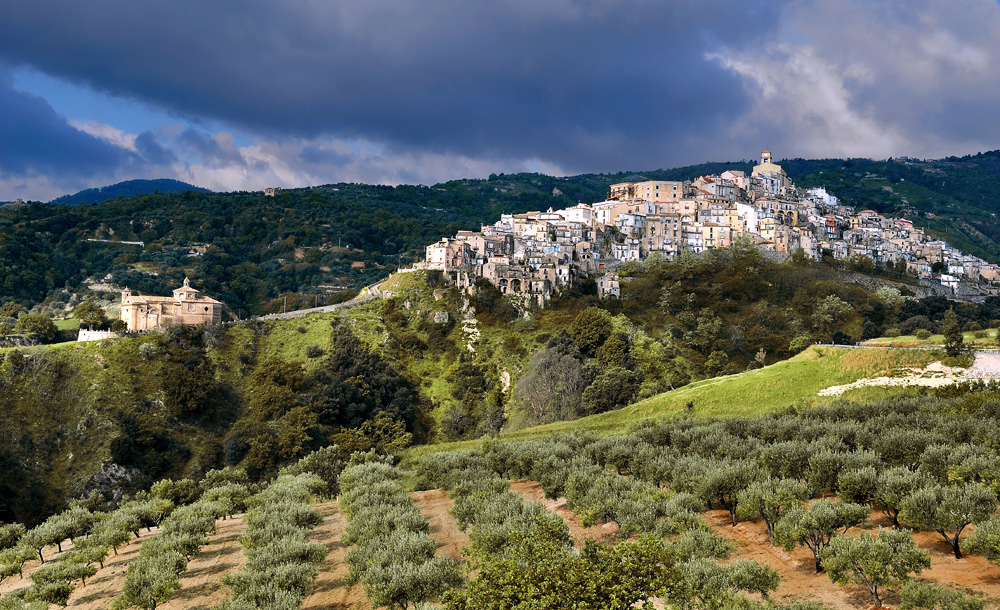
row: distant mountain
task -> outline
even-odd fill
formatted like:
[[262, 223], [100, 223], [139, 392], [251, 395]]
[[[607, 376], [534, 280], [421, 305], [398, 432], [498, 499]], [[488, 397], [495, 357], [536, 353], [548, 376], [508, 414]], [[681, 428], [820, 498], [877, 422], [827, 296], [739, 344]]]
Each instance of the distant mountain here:
[[67, 195], [54, 199], [51, 203], [72, 205], [96, 203], [120, 197], [130, 197], [158, 192], [165, 194], [176, 193], [185, 191], [210, 192], [210, 190], [172, 179], [157, 179], [153, 180], [135, 179], [108, 186], [84, 190], [72, 195]]

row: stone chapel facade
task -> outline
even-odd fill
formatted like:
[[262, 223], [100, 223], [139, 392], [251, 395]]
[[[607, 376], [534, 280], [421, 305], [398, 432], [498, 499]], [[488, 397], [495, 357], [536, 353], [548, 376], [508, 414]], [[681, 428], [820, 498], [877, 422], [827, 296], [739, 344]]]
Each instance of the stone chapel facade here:
[[120, 311], [122, 320], [126, 322], [129, 331], [153, 330], [176, 325], [213, 324], [221, 322], [222, 308], [221, 302], [201, 294], [199, 290], [192, 287], [186, 277], [182, 286], [173, 291], [173, 297], [145, 296], [134, 294], [127, 288], [123, 290]]

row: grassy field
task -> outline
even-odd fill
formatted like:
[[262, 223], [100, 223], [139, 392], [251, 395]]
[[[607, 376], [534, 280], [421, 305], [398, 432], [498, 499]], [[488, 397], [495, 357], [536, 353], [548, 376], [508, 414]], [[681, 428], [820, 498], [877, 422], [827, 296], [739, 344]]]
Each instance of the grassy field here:
[[[867, 340], [862, 343], [863, 345], [884, 347], [897, 346], [915, 347], [920, 346], [942, 346], [945, 338], [940, 334], [934, 334], [926, 339], [921, 339], [913, 335], [903, 335], [896, 337], [880, 337]], [[997, 337], [998, 329], [986, 329], [979, 332], [985, 332], [986, 336], [982, 338], [976, 338], [974, 332], [963, 332], [963, 342], [966, 346], [997, 348]]]
[[67, 319], [54, 320], [55, 326], [60, 330], [67, 330], [71, 329], [74, 330], [80, 328], [80, 320], [75, 318], [65, 318]]
[[[789, 406], [806, 407], [826, 403], [834, 399], [817, 396], [820, 389], [850, 383], [859, 379], [891, 374], [895, 370], [912, 367], [922, 367], [942, 358], [942, 353], [929, 350], [890, 350], [812, 346], [797, 356], [758, 370], [700, 381], [618, 410], [570, 421], [543, 425], [503, 434], [503, 438], [516, 439], [583, 430], [605, 433], [624, 431], [643, 421], [661, 419], [684, 413], [690, 413], [695, 416], [737, 416], [752, 415]], [[478, 440], [411, 448], [407, 456], [411, 458], [439, 451], [476, 447]], [[873, 389], [880, 396], [909, 392], [906, 388], [865, 388], [841, 397], [860, 399], [871, 398]], [[688, 409], [688, 403], [693, 403], [693, 410]]]

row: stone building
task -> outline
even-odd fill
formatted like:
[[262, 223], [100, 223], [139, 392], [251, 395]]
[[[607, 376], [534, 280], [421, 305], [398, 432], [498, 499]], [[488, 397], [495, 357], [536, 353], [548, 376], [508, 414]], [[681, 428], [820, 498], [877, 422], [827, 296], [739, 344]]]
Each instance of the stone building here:
[[181, 288], [174, 289], [172, 297], [146, 296], [134, 294], [127, 288], [122, 293], [122, 300], [120, 308], [121, 319], [126, 322], [129, 331], [140, 331], [157, 329], [171, 326], [191, 324], [213, 324], [221, 322], [222, 308], [221, 302], [201, 294], [200, 291], [190, 286], [190, 281], [186, 277]]

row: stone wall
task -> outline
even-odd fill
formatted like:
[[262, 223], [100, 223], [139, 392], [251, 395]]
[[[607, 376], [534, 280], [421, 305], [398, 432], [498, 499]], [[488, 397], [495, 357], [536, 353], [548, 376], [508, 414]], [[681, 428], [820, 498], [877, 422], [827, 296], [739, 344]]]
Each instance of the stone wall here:
[[97, 331], [80, 329], [77, 341], [95, 341], [100, 340], [120, 337], [121, 334], [109, 331]]

